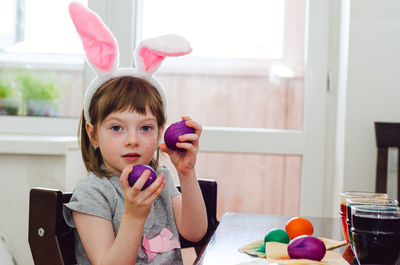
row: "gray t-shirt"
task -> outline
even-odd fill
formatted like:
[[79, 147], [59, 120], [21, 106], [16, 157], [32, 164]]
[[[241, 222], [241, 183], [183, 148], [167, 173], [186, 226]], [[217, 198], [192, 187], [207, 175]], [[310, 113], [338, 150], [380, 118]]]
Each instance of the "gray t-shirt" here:
[[[109, 178], [96, 176], [92, 171], [87, 177], [80, 180], [74, 189], [70, 202], [64, 205], [63, 210], [64, 218], [69, 226], [75, 228], [75, 224], [72, 215], [72, 210], [104, 218], [112, 222], [115, 237], [117, 235], [124, 209], [124, 199], [119, 177], [115, 176]], [[171, 231], [173, 234], [172, 240], [176, 239], [180, 240], [174, 217], [171, 201], [171, 197], [180, 193], [176, 188], [169, 170], [164, 166], [160, 166], [157, 171], [157, 176], [161, 173], [165, 174], [166, 185], [162, 192], [156, 199], [146, 220], [143, 233], [148, 240], [158, 235], [164, 227]], [[144, 247], [140, 247], [138, 253], [136, 264], [182, 264], [181, 250], [177, 248], [158, 255], [150, 262], [147, 262], [147, 256], [143, 248]], [[84, 250], [83, 246], [75, 229], [75, 252], [77, 263], [81, 265], [89, 265], [91, 264]]]

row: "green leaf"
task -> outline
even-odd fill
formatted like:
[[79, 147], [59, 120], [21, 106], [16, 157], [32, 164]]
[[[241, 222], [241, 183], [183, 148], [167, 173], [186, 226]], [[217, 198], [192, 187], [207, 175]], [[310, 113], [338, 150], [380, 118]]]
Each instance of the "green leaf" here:
[[54, 81], [52, 77], [48, 76], [47, 77], [43, 77], [36, 75], [31, 72], [22, 72], [17, 76], [17, 80], [20, 85], [22, 90], [22, 94], [24, 99], [31, 99], [46, 100], [57, 99], [62, 97], [62, 90], [60, 87], [56, 86]]
[[0, 72], [0, 98], [5, 98], [14, 96], [15, 92], [12, 86], [11, 82], [6, 74], [2, 72], [1, 74]]

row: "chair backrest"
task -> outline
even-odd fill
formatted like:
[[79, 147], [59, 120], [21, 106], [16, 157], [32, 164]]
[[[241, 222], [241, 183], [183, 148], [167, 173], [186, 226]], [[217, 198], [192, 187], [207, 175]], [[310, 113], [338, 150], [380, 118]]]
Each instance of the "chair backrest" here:
[[[63, 217], [62, 208], [63, 204], [70, 200], [72, 193], [68, 192], [63, 193], [62, 190], [42, 188], [32, 188], [30, 191], [28, 240], [35, 265], [65, 265], [76, 264], [74, 252], [74, 230], [67, 225]], [[208, 179], [199, 179], [199, 183], [204, 199], [208, 216], [208, 229], [206, 234], [202, 240], [198, 242], [191, 242], [180, 237], [182, 248], [194, 247], [198, 254], [215, 230], [219, 223], [216, 217], [217, 193], [217, 185], [216, 181]], [[181, 187], [177, 186], [178, 190]]]
[[59, 190], [40, 188], [32, 188], [30, 192], [29, 213], [29, 217], [28, 240], [35, 265], [59, 265], [76, 264], [74, 252], [74, 235], [73, 230], [65, 223], [62, 212], [62, 205], [70, 200], [72, 193], [64, 193]]
[[[377, 148], [377, 159], [376, 176], [376, 180], [375, 191], [387, 193], [387, 184], [388, 162], [388, 151], [389, 147], [393, 148], [397, 148], [400, 154], [400, 123], [395, 123], [375, 122], [375, 132]], [[399, 201], [400, 199], [400, 156], [398, 154], [397, 169], [397, 195]]]
[[[207, 243], [211, 236], [213, 234], [219, 223], [216, 217], [217, 215], [217, 183], [215, 180], [207, 179], [198, 179], [199, 184], [204, 200], [207, 213], [208, 221], [208, 228], [206, 233], [202, 240], [198, 242], [192, 242], [187, 240], [180, 236], [181, 249], [182, 248], [194, 247], [197, 254], [199, 254], [203, 247]], [[177, 186], [177, 187], [180, 192], [180, 186]]]

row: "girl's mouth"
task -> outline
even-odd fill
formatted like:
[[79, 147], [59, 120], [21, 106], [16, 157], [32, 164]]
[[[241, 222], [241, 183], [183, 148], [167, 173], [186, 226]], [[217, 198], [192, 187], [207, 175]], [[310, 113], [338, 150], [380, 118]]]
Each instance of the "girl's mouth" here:
[[140, 155], [136, 153], [129, 153], [124, 155], [123, 154], [123, 158], [124, 158], [128, 160], [135, 160], [139, 159]]

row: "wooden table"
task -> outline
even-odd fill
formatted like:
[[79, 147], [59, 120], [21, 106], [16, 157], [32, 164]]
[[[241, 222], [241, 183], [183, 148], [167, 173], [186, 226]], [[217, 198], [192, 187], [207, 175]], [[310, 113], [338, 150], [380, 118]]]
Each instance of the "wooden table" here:
[[[241, 247], [257, 240], [263, 239], [265, 235], [270, 229], [275, 228], [284, 229], [286, 223], [292, 216], [269, 215], [257, 214], [231, 213], [229, 212], [223, 215], [221, 219], [218, 227], [208, 244], [202, 251], [197, 258], [194, 263], [200, 265], [235, 264], [256, 259], [256, 258], [241, 252], [237, 249]], [[320, 236], [337, 240], [343, 240], [341, 228], [341, 223], [339, 218], [329, 218], [307, 217], [312, 223], [314, 227], [314, 235]], [[350, 247], [345, 246], [334, 250], [341, 253], [345, 259], [351, 264], [357, 264], [352, 262], [354, 257]]]

